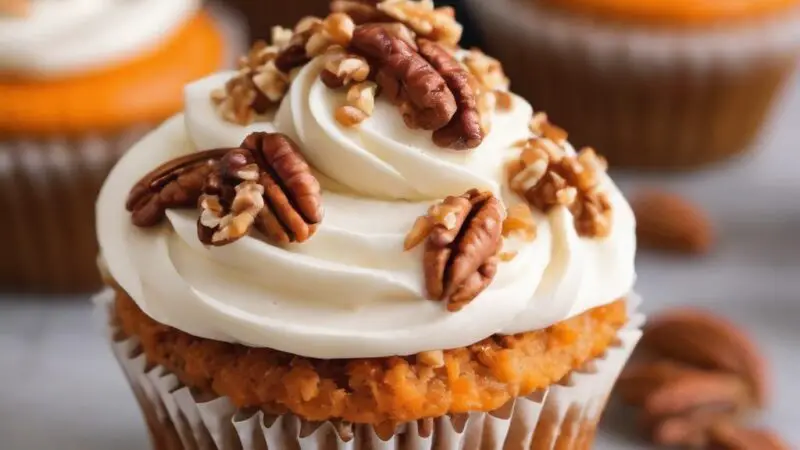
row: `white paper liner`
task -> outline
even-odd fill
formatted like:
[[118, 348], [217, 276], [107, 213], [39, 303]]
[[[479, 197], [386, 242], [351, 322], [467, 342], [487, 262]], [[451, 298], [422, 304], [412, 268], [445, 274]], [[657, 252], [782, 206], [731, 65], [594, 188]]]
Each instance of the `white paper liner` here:
[[314, 423], [304, 421], [292, 414], [275, 416], [256, 411], [237, 409], [227, 397], [203, 398], [179, 382], [177, 378], [162, 366], [148, 366], [136, 338], [119, 340], [120, 330], [110, 322], [115, 292], [109, 288], [94, 297], [97, 317], [102, 324], [113, 351], [146, 415], [151, 415], [166, 429], [174, 429], [180, 443], [160, 448], [181, 449], [256, 450], [289, 449], [312, 450], [375, 450], [402, 449], [406, 450], [511, 449], [552, 450], [557, 444], [561, 450], [586, 445], [577, 435], [588, 431], [591, 438], [615, 381], [640, 337], [644, 316], [636, 310], [642, 301], [635, 293], [628, 296], [629, 322], [618, 333], [618, 341], [603, 354], [572, 373], [561, 383], [523, 398], [519, 398], [492, 412], [460, 414], [412, 422], [402, 425], [390, 439], [382, 440], [371, 426], [330, 422]]
[[800, 50], [800, 8], [794, 8], [776, 17], [739, 25], [709, 27], [696, 30], [667, 30], [627, 26], [593, 21], [566, 13], [555, 12], [539, 6], [532, 0], [466, 0], [466, 4], [484, 35], [498, 29], [508, 30], [508, 36], [516, 36], [517, 42], [508, 45], [539, 45], [567, 51], [580, 47], [596, 64], [607, 65], [626, 60], [635, 61], [630, 69], [646, 69], [674, 66], [677, 57], [682, 63], [690, 63], [694, 69], [699, 70], [722, 64], [744, 67], [755, 59], [794, 52]]

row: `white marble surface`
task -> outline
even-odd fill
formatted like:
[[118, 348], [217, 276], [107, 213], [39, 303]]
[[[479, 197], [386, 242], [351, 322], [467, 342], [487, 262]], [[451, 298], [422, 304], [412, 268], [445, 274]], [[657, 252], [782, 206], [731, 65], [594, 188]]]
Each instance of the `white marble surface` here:
[[[788, 90], [777, 119], [769, 129], [758, 153], [705, 172], [647, 179], [633, 174], [619, 174], [624, 188], [633, 193], [642, 183], [664, 186], [687, 195], [709, 210], [719, 230], [719, 246], [709, 258], [693, 259], [642, 254], [639, 259], [639, 289], [646, 300], [645, 311], [652, 312], [674, 305], [697, 305], [714, 310], [745, 325], [767, 353], [773, 365], [774, 402], [761, 421], [780, 431], [795, 448], [800, 448], [800, 389], [795, 381], [800, 371], [800, 353], [795, 348], [800, 337], [796, 323], [800, 315], [800, 221], [800, 85], [800, 79]], [[91, 318], [92, 308], [85, 299], [44, 302], [37, 298], [0, 298], [0, 450], [40, 450], [57, 448], [61, 450], [145, 450], [149, 446], [139, 413], [120, 372]], [[595, 448], [602, 449], [634, 449], [646, 447], [632, 432], [632, 417], [612, 408], [607, 415]]]

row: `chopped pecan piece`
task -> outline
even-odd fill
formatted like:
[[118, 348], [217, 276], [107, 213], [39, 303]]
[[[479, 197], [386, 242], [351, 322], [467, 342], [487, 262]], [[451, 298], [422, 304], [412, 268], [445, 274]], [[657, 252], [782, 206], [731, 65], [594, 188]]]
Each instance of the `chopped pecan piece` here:
[[520, 203], [508, 208], [505, 220], [503, 222], [503, 236], [508, 237], [515, 235], [526, 241], [532, 241], [536, 238], [537, 230], [536, 224], [532, 212], [526, 203]]
[[330, 6], [331, 11], [344, 13], [350, 16], [357, 25], [368, 23], [389, 22], [395, 19], [380, 10], [376, 6], [381, 0], [332, 0]]
[[334, 117], [338, 123], [348, 128], [357, 126], [358, 125], [368, 118], [368, 116], [365, 112], [354, 106], [348, 105], [344, 105], [337, 108], [334, 113]]
[[257, 132], [249, 135], [242, 144], [242, 148], [250, 150], [261, 171], [258, 182], [264, 189], [265, 206], [255, 221], [255, 227], [272, 241], [277, 243], [304, 242], [314, 233], [323, 216], [321, 193], [319, 183], [297, 147], [287, 136], [276, 133]]
[[330, 50], [325, 54], [324, 67], [320, 76], [323, 82], [330, 88], [335, 89], [340, 87], [347, 86], [354, 82], [358, 83], [366, 80], [370, 74], [370, 67], [367, 61], [363, 57], [345, 52], [342, 48], [335, 48]]
[[249, 150], [238, 148], [227, 152], [218, 163], [217, 170], [209, 174], [203, 187], [203, 194], [199, 202], [201, 213], [197, 223], [199, 240], [205, 244], [219, 246], [229, 244], [247, 235], [264, 206], [264, 187], [258, 184], [260, 170]]
[[435, 8], [432, 0], [415, 1], [411, 0], [387, 0], [377, 4], [377, 8], [389, 16], [407, 25], [420, 36], [452, 46], [456, 46], [460, 40], [463, 30], [462, 26], [455, 20], [455, 11], [450, 7]]
[[499, 201], [490, 193], [481, 193], [474, 189], [460, 196], [446, 198], [441, 204], [453, 213], [452, 228], [440, 223], [434, 225], [427, 239], [423, 260], [427, 292], [433, 299], [447, 302], [449, 311], [458, 311], [480, 294], [490, 283], [496, 272], [498, 260], [497, 254], [501, 243], [503, 212]]
[[509, 84], [509, 80], [503, 71], [502, 64], [497, 60], [490, 57], [477, 49], [471, 49], [464, 59], [464, 63], [470, 72], [478, 81], [483, 89], [490, 91], [507, 91]]
[[134, 185], [130, 192], [126, 202], [126, 209], [132, 213], [132, 221], [134, 225], [141, 227], [149, 227], [157, 224], [163, 219], [166, 208], [177, 208], [194, 207], [201, 194], [203, 184], [206, 178], [215, 168], [217, 161], [230, 149], [216, 149], [185, 155], [167, 162], [150, 172]]
[[[606, 169], [605, 161], [596, 155], [593, 149], [585, 148], [576, 156], [567, 155], [563, 148], [547, 137], [541, 136], [525, 142], [519, 160], [511, 162], [507, 167], [510, 187], [526, 198], [531, 205], [546, 213], [555, 206], [566, 206], [574, 216], [576, 229], [579, 235], [591, 237], [605, 237], [611, 232], [612, 222], [612, 204], [607, 194], [599, 190], [602, 175]], [[566, 133], [548, 131], [544, 133], [559, 138]], [[551, 130], [548, 125], [539, 124], [547, 130]]]
[[418, 42], [420, 54], [424, 57], [443, 78], [454, 95], [458, 109], [449, 124], [433, 133], [433, 142], [442, 147], [456, 149], [470, 149], [479, 146], [484, 138], [480, 115], [477, 108], [476, 95], [471, 86], [471, 76], [451, 54], [434, 42], [421, 38]]
[[356, 51], [377, 62], [378, 68], [376, 80], [390, 100], [401, 107], [406, 122], [409, 127], [430, 130], [437, 130], [448, 124], [458, 110], [454, 95], [441, 75], [418, 53], [401, 39], [392, 36], [382, 25], [360, 25], [355, 32], [350, 46]]

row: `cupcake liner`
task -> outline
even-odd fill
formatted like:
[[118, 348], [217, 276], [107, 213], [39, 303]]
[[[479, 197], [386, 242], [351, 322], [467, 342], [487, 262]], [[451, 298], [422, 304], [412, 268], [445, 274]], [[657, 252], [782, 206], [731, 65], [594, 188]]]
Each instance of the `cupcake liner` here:
[[6, 220], [0, 221], [0, 235], [4, 236], [6, 244], [5, 257], [0, 260], [0, 284], [5, 289], [69, 292], [94, 290], [101, 286], [95, 263], [97, 251], [94, 229], [94, 202], [104, 178], [120, 156], [151, 127], [141, 124], [113, 136], [88, 135], [79, 139], [56, 138], [45, 140], [21, 140], [0, 142], [0, 209], [6, 213]]
[[95, 297], [97, 317], [102, 322], [114, 354], [121, 366], [142, 409], [156, 449], [207, 449], [230, 450], [297, 449], [308, 450], [349, 449], [467, 450], [472, 449], [526, 449], [539, 450], [588, 448], [593, 440], [596, 427], [614, 383], [640, 337], [644, 316], [636, 311], [641, 300], [634, 293], [629, 297], [630, 321], [618, 334], [618, 340], [602, 356], [587, 363], [557, 384], [528, 396], [515, 399], [498, 409], [487, 413], [456, 414], [401, 424], [391, 437], [384, 438], [370, 425], [335, 422], [308, 422], [293, 414], [271, 415], [257, 410], [237, 409], [228, 398], [205, 395], [182, 385], [176, 376], [162, 366], [149, 365], [136, 337], [125, 337], [113, 320], [114, 290], [107, 289]]
[[499, 0], [491, 2], [468, 0], [467, 4], [481, 29], [488, 52], [502, 61], [516, 91], [529, 99], [535, 108], [547, 111], [555, 122], [569, 130], [574, 144], [594, 146], [616, 166], [690, 169], [746, 151], [757, 137], [777, 95], [796, 66], [800, 47], [800, 9], [791, 10], [779, 18], [729, 27], [706, 28], [701, 30], [659, 30], [599, 23], [535, 6], [531, 1]]
[[[105, 178], [113, 166], [126, 150], [157, 125], [140, 123], [113, 134], [88, 133], [77, 137], [56, 136], [47, 138], [19, 137], [0, 140], [0, 210], [5, 213], [6, 219], [0, 222], [0, 235], [6, 239], [5, 257], [0, 259], [0, 289], [7, 291], [31, 291], [39, 293], [91, 293], [102, 286], [95, 259], [98, 253], [95, 232], [95, 200]], [[226, 66], [233, 66], [236, 58], [244, 52], [244, 33], [237, 17], [220, 4], [213, 3], [207, 6], [226, 38]]]

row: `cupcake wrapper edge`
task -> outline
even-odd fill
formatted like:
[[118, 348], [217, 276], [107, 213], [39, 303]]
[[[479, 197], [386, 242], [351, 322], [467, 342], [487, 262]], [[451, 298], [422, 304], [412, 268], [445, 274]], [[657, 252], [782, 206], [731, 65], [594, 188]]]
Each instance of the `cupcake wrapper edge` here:
[[583, 448], [592, 441], [597, 423], [616, 379], [640, 337], [644, 316], [636, 311], [641, 300], [633, 293], [628, 304], [631, 311], [629, 322], [618, 334], [618, 341], [602, 356], [591, 361], [572, 373], [558, 384], [525, 397], [515, 399], [498, 409], [487, 413], [456, 414], [402, 424], [393, 436], [386, 440], [382, 439], [372, 426], [354, 424], [343, 427], [341, 423], [305, 421], [292, 414], [270, 415], [257, 411], [237, 409], [227, 397], [206, 398], [181, 384], [176, 376], [162, 366], [149, 366], [136, 338], [118, 339], [120, 331], [109, 319], [114, 296], [113, 290], [107, 289], [94, 297], [97, 319], [101, 321], [113, 352], [121, 366], [144, 413], [156, 450], [196, 449], [243, 450], [285, 449], [318, 450], [341, 449], [406, 449], [410, 450], [517, 449], [549, 450], [555, 448]]

